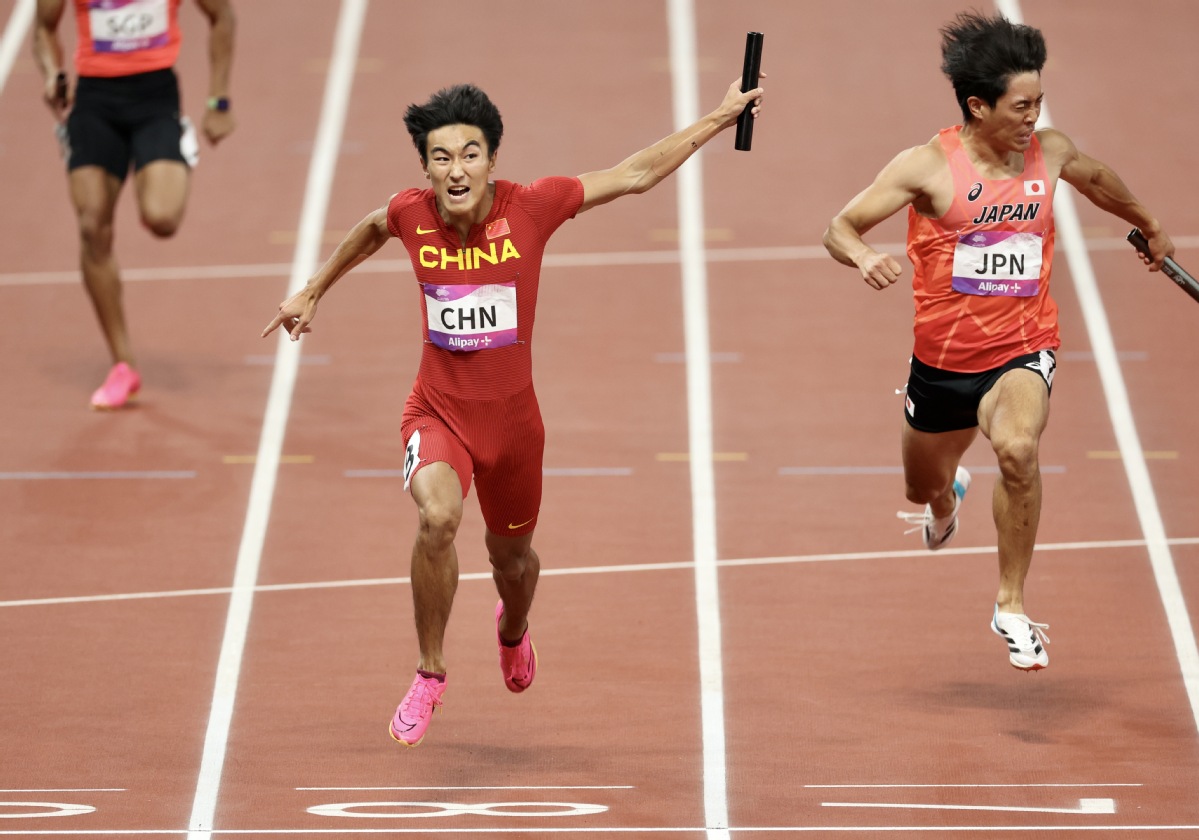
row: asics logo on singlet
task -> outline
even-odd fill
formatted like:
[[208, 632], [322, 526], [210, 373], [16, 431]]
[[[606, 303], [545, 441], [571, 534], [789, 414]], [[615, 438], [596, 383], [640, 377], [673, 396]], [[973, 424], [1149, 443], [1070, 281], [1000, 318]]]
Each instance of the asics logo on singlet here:
[[461, 271], [482, 269], [488, 265], [496, 265], [512, 259], [520, 259], [521, 256], [510, 239], [504, 239], [501, 246], [496, 242], [490, 242], [486, 249], [477, 246], [451, 250], [431, 245], [422, 246], [419, 251], [419, 260], [422, 267], [445, 270], [451, 267]]
[[972, 202], [978, 199], [982, 192], [984, 186], [979, 182], [975, 182], [972, 186], [967, 196], [968, 201]]
[[1042, 350], [1039, 354], [1038, 360], [1033, 362], [1028, 362], [1024, 366], [1039, 373], [1045, 379], [1047, 386], [1051, 386], [1056, 368], [1056, 361], [1054, 353], [1048, 350]]
[[1028, 203], [993, 205], [984, 205], [977, 216], [972, 220], [972, 224], [986, 224], [1035, 220], [1041, 206], [1041, 201]]

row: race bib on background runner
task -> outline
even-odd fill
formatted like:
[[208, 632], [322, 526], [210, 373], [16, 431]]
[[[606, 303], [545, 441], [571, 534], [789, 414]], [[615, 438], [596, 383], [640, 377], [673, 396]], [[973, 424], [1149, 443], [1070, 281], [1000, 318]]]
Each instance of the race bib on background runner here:
[[88, 7], [90, 31], [94, 52], [99, 53], [123, 53], [163, 46], [169, 42], [169, 23], [168, 0], [90, 0]]
[[468, 352], [513, 345], [517, 340], [517, 299], [515, 282], [499, 284], [471, 285], [452, 285], [422, 284], [425, 297], [429, 340], [438, 347], [457, 352]]
[[952, 289], [964, 294], [990, 296], [1031, 297], [1038, 293], [1042, 261], [1042, 236], [1038, 233], [1001, 231], [978, 231], [960, 237], [954, 253]]

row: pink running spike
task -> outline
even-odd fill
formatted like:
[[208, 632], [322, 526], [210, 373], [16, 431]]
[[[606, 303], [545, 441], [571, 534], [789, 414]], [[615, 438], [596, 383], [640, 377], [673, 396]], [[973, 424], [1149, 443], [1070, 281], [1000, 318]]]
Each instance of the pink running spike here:
[[113, 366], [107, 376], [102, 386], [94, 392], [91, 398], [91, 407], [96, 410], [111, 410], [120, 408], [126, 405], [140, 389], [141, 382], [139, 374], [125, 362], [120, 362]]
[[495, 614], [497, 639], [501, 669], [506, 687], [512, 692], [519, 693], [530, 687], [535, 677], [537, 668], [537, 654], [527, 629], [523, 635], [518, 645], [514, 646], [505, 645], [499, 631], [499, 626], [503, 613], [503, 604], [502, 599], [497, 605]]
[[423, 739], [435, 710], [442, 705], [442, 696], [446, 689], [446, 682], [430, 677], [425, 677], [418, 673], [404, 698], [398, 707], [390, 723], [389, 729], [392, 739], [411, 747], [417, 746]]

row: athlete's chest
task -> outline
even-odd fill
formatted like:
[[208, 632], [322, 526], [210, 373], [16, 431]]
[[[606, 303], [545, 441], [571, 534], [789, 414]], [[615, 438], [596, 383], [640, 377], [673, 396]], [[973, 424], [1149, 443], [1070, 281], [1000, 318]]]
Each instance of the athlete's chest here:
[[999, 226], [1028, 230], [1043, 230], [1051, 213], [1051, 188], [1041, 156], [1033, 151], [1026, 154], [1021, 165], [1008, 167], [999, 172], [983, 171], [973, 164], [965, 150], [960, 148], [948, 158], [953, 199], [948, 226], [958, 229]]
[[422, 283], [455, 284], [461, 283], [480, 284], [509, 282], [522, 271], [531, 272], [542, 247], [534, 225], [518, 213], [496, 218], [484, 224], [474, 226], [464, 243], [455, 231], [431, 221], [417, 222], [412, 227], [413, 235], [404, 239], [417, 279]]
[[416, 236], [406, 241], [417, 280], [421, 287], [428, 342], [455, 353], [499, 349], [516, 343], [523, 325], [531, 329], [540, 259], [544, 243], [532, 221], [514, 212], [473, 227], [465, 242], [456, 233], [433, 220], [415, 225]]
[[946, 220], [954, 236], [951, 286], [955, 292], [968, 295], [1024, 298], [1037, 296], [1041, 289], [1046, 237], [1051, 228], [1050, 194], [1043, 166], [1034, 158], [1026, 160], [1022, 171], [1011, 177], [988, 178], [959, 160], [953, 168], [954, 209]]

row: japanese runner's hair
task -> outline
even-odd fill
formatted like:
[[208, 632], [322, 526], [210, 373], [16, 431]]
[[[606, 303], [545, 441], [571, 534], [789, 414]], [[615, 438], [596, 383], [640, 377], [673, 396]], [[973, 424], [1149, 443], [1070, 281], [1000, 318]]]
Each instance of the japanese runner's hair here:
[[405, 111], [404, 122], [423, 162], [427, 163], [427, 139], [430, 132], [448, 125], [462, 124], [477, 127], [482, 131], [488, 146], [487, 153], [489, 158], [498, 150], [503, 134], [503, 124], [499, 110], [482, 90], [472, 84], [463, 84], [441, 89], [422, 105], [412, 104]]
[[951, 80], [965, 123], [972, 118], [967, 102], [970, 97], [977, 97], [992, 107], [1007, 90], [1011, 76], [1027, 72], [1040, 73], [1046, 59], [1046, 44], [1041, 31], [1023, 24], [1014, 24], [1002, 16], [988, 17], [972, 12], [958, 14], [954, 21], [942, 27], [942, 72]]

